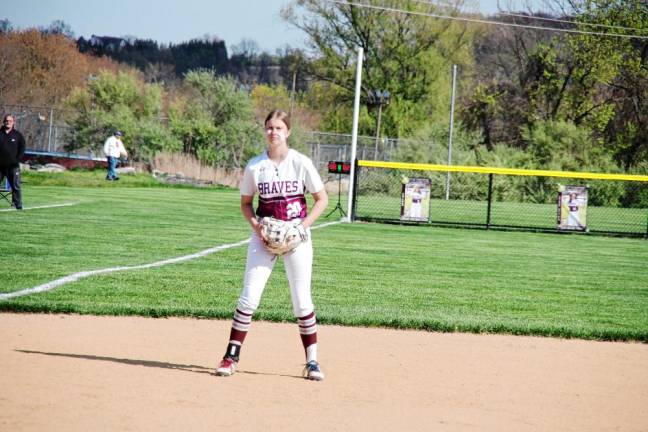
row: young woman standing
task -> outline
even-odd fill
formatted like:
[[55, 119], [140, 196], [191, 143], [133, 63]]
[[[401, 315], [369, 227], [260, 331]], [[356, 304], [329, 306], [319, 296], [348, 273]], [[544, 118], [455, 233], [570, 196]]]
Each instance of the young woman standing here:
[[[312, 380], [321, 380], [325, 378], [317, 361], [317, 329], [315, 312], [311, 296], [311, 282], [313, 251], [309, 228], [327, 207], [328, 199], [323, 183], [311, 160], [306, 156], [289, 147], [287, 141], [291, 131], [291, 124], [288, 115], [284, 111], [274, 110], [265, 119], [266, 151], [251, 160], [246, 167], [240, 188], [241, 200], [241, 212], [252, 228], [252, 237], [248, 247], [243, 289], [234, 314], [227, 350], [216, 371], [218, 376], [230, 376], [236, 371], [243, 342], [250, 328], [253, 313], [258, 308], [263, 291], [278, 257], [266, 249], [260, 218], [269, 217], [302, 224], [309, 237], [295, 249], [283, 255], [284, 263], [289, 284], [294, 314], [297, 320], [306, 358], [305, 377]], [[308, 213], [306, 198], [307, 192], [313, 196], [314, 204]], [[256, 213], [253, 207], [253, 199], [257, 193], [259, 197]]]

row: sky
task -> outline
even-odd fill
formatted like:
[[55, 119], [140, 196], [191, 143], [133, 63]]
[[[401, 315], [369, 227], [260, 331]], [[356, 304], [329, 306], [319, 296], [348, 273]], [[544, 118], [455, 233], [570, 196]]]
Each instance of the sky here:
[[[88, 38], [93, 34], [103, 36], [132, 36], [142, 39], [151, 39], [161, 43], [178, 43], [207, 35], [224, 40], [228, 51], [244, 39], [253, 39], [262, 51], [273, 53], [279, 48], [289, 45], [293, 47], [305, 47], [305, 38], [302, 32], [281, 19], [280, 11], [290, 0], [101, 0], [22, 0], [18, 1], [0, 0], [0, 5], [11, 1], [11, 6], [1, 8], [0, 17], [8, 19], [14, 28], [47, 27], [55, 20], [61, 20], [69, 24], [76, 37]], [[475, 2], [477, 8], [484, 13], [494, 13], [497, 9], [497, 0], [468, 0]], [[509, 3], [513, 0], [499, 0]]]
[[[151, 39], [161, 43], [177, 43], [209, 35], [225, 40], [228, 49], [245, 38], [255, 40], [261, 49], [271, 52], [284, 45], [303, 46], [302, 34], [280, 18], [280, 8], [288, 2], [284, 0], [126, 0], [21, 0], [12, 2], [11, 7], [2, 8], [0, 16], [9, 19], [14, 28], [47, 27], [53, 20], [62, 20], [69, 24], [76, 37], [88, 38], [92, 35], [111, 36], [134, 36], [141, 39]], [[0, 0], [1, 4], [11, 0]]]

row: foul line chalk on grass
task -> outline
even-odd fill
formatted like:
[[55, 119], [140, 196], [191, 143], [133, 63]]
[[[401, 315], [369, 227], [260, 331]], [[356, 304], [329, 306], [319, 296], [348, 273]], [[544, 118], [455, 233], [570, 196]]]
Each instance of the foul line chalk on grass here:
[[[64, 203], [62, 204], [58, 204], [42, 206], [27, 207], [23, 207], [22, 211], [38, 209], [51, 208], [70, 206], [78, 204], [79, 203]], [[4, 209], [0, 210], [0, 212], [17, 211], [13, 208], [8, 208], [10, 209]]]
[[[35, 287], [14, 292], [0, 294], [0, 300], [6, 300], [47, 291], [78, 280], [86, 277], [121, 271], [137, 270], [154, 268], [191, 260], [209, 255], [213, 253], [240, 246], [249, 243], [251, 239], [248, 239], [234, 243], [214, 247], [192, 254], [141, 265], [115, 267], [89, 271], [84, 271], [75, 273]], [[311, 227], [311, 229], [317, 229], [340, 223], [342, 221], [334, 221]]]

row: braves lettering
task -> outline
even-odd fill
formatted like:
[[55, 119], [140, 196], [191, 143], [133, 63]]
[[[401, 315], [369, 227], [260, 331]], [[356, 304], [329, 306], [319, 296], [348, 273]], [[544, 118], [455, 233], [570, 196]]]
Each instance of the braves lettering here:
[[292, 194], [300, 192], [298, 191], [299, 182], [295, 180], [291, 181], [285, 181], [265, 182], [261, 182], [257, 184], [258, 189], [260, 194], [264, 195], [269, 194]]

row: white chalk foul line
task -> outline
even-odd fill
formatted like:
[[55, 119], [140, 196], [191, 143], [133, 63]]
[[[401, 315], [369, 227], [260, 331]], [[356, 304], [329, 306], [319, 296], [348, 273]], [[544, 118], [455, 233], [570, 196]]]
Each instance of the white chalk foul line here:
[[[78, 272], [35, 287], [14, 292], [0, 294], [0, 300], [4, 300], [38, 293], [48, 291], [68, 283], [74, 282], [80, 279], [91, 276], [121, 271], [149, 269], [191, 260], [209, 255], [216, 252], [244, 245], [250, 242], [250, 238], [236, 243], [227, 244], [214, 247], [192, 254], [168, 259], [147, 264], [132, 266], [123, 266], [87, 271]], [[311, 229], [317, 229], [336, 224], [341, 223], [341, 221], [334, 221], [311, 227]]]
[[[22, 211], [37, 209], [52, 208], [70, 206], [78, 204], [78, 203], [74, 202], [76, 203], [66, 203], [49, 205], [41, 206], [27, 207], [23, 207]], [[10, 209], [4, 209], [0, 210], [0, 212], [16, 211], [18, 211], [13, 208], [8, 208]]]

